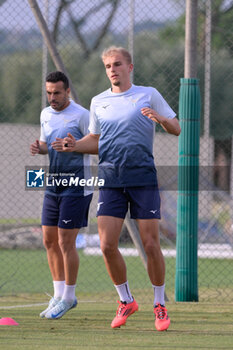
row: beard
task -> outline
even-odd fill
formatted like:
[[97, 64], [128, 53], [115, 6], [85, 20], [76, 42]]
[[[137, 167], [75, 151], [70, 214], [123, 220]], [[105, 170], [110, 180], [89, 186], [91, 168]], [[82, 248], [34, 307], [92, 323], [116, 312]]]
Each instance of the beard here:
[[112, 83], [114, 84], [112, 85], [116, 86], [120, 86], [120, 81], [117, 81]]
[[63, 110], [66, 106], [68, 101], [67, 98], [65, 98], [61, 101], [53, 101], [53, 100], [48, 103], [51, 105], [51, 106], [55, 111], [59, 111]]

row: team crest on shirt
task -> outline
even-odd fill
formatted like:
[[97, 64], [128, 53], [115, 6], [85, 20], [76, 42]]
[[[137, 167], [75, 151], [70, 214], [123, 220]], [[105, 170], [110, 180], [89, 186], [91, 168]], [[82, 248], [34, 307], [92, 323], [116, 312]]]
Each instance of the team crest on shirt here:
[[71, 121], [68, 119], [63, 118], [64, 125], [65, 127], [67, 123]]
[[131, 101], [134, 107], [136, 106], [137, 102], [139, 99], [138, 98], [136, 99], [131, 98]]

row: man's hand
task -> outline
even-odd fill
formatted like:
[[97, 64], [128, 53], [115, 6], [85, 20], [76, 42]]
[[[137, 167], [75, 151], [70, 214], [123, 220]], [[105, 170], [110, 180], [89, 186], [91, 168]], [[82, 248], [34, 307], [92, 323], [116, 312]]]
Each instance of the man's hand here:
[[177, 135], [178, 137], [181, 131], [181, 130], [178, 119], [174, 117], [175, 118], [166, 118], [157, 113], [156, 111], [151, 108], [147, 107], [145, 107], [141, 109], [141, 113], [145, 116], [146, 116], [153, 121], [154, 121], [162, 126], [164, 130], [170, 134]]
[[141, 109], [141, 113], [145, 116], [159, 124], [163, 121], [164, 117], [160, 116], [156, 111], [151, 108], [147, 107], [145, 107]]
[[47, 143], [42, 141], [40, 141], [37, 139], [34, 143], [30, 145], [30, 152], [32, 156], [33, 154], [33, 156], [37, 154], [47, 154], [48, 152]]
[[53, 149], [59, 152], [73, 152], [76, 144], [76, 140], [72, 134], [68, 133], [68, 136], [63, 139], [61, 138], [56, 138], [56, 141], [52, 142], [51, 146], [52, 146]]
[[30, 152], [32, 156], [33, 154], [33, 156], [37, 154], [39, 154], [40, 150], [40, 146], [38, 138], [34, 143], [30, 145]]

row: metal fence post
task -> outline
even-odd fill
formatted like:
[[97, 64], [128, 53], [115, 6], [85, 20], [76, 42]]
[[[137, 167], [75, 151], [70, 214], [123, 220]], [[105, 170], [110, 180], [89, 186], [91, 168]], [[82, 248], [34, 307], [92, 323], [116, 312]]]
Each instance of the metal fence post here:
[[179, 159], [178, 182], [177, 232], [176, 279], [175, 297], [176, 301], [198, 301], [197, 263], [198, 233], [198, 190], [199, 168], [200, 110], [200, 97], [199, 82], [196, 78], [196, 49], [197, 15], [197, 1], [186, 0], [186, 37], [185, 60], [185, 78], [181, 79], [180, 95], [179, 102], [179, 116], [182, 131], [179, 140]]

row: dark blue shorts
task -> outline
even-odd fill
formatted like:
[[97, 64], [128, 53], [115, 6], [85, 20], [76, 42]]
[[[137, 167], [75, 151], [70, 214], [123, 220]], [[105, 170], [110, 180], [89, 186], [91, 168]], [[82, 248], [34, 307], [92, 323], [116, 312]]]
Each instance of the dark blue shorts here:
[[99, 197], [97, 211], [97, 216], [110, 216], [122, 218], [125, 218], [129, 206], [131, 218], [136, 219], [160, 219], [160, 197], [158, 188], [154, 186], [145, 186], [143, 187], [135, 187], [113, 188], [100, 188], [99, 193]]
[[92, 194], [87, 196], [77, 197], [73, 196], [56, 196], [45, 194], [43, 205], [42, 214], [42, 225], [51, 226], [56, 226], [67, 229], [79, 228], [87, 226], [88, 220], [88, 214], [90, 203], [92, 199]]

